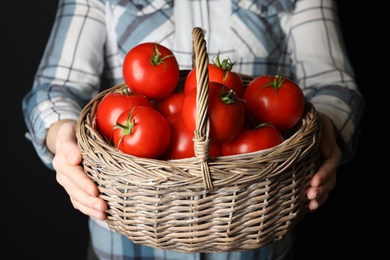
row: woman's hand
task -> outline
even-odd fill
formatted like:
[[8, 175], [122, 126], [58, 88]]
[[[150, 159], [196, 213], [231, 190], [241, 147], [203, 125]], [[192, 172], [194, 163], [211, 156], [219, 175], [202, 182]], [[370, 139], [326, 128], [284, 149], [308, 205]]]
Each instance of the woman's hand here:
[[322, 129], [322, 138], [319, 145], [321, 160], [322, 158], [322, 163], [320, 167], [313, 177], [311, 181], [311, 187], [308, 189], [307, 196], [310, 200], [309, 209], [313, 211], [322, 205], [327, 199], [330, 191], [335, 187], [336, 183], [336, 174], [342, 154], [340, 149], [336, 142], [336, 132], [332, 121], [325, 115], [320, 113], [320, 121]]
[[80, 164], [82, 160], [82, 157], [77, 145], [75, 132], [76, 126], [76, 122], [72, 120], [65, 120], [55, 123], [49, 130], [46, 141], [49, 149], [55, 155], [52, 163], [56, 173], [56, 178], [59, 184], [63, 187], [70, 197], [71, 203], [73, 204], [74, 208], [79, 210], [83, 213], [97, 219], [102, 220], [106, 218], [105, 210], [107, 209], [107, 205], [105, 201], [98, 197], [98, 189], [96, 185], [86, 174]]

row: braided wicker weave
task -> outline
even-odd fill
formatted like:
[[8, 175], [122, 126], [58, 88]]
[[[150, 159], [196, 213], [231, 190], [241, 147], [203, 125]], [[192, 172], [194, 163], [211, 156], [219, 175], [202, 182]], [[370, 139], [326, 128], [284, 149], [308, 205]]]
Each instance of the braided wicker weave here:
[[[312, 105], [307, 101], [302, 122], [294, 134], [278, 146], [265, 150], [247, 154], [209, 158], [209, 134], [207, 109], [208, 87], [208, 60], [203, 32], [201, 28], [194, 28], [193, 33], [194, 58], [197, 71], [198, 93], [197, 126], [194, 139], [194, 146], [196, 157], [170, 161], [140, 158], [122, 153], [107, 143], [94, 128], [93, 123], [97, 104], [107, 93], [127, 86], [120, 84], [100, 93], [87, 104], [80, 115], [76, 132], [79, 146], [83, 156], [83, 167], [88, 176], [96, 182], [102, 198], [108, 203], [107, 217], [106, 222], [111, 229], [127, 237], [136, 243], [157, 248], [189, 253], [200, 252], [244, 251], [261, 247], [279, 240], [302, 219], [307, 211], [308, 200], [306, 194], [310, 179], [317, 169], [319, 164], [318, 146], [320, 134], [318, 114]], [[248, 83], [252, 78], [243, 76], [243, 81]], [[185, 78], [186, 72], [182, 71], [181, 84]]]

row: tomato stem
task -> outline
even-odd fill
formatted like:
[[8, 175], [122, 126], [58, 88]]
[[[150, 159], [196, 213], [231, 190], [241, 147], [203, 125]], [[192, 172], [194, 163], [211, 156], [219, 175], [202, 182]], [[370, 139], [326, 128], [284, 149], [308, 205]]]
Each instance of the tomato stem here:
[[236, 62], [232, 62], [230, 58], [226, 59], [223, 59], [221, 64], [220, 57], [220, 52], [218, 52], [213, 58], [213, 63], [218, 67], [224, 70], [225, 73], [231, 71], [233, 67]]
[[[262, 88], [268, 87], [270, 86], [276, 90], [278, 90], [283, 84], [285, 79], [284, 77], [280, 75], [280, 67], [278, 67], [277, 74], [276, 72], [275, 76], [269, 76], [270, 78], [270, 82], [264, 85]], [[272, 78], [272, 77], [274, 77], [273, 81]]]
[[265, 123], [260, 123], [254, 126], [253, 129], [258, 129], [262, 127], [269, 126], [274, 127], [272, 128], [276, 128], [269, 122], [263, 122]]
[[236, 102], [237, 96], [235, 92], [231, 89], [229, 91], [221, 94], [221, 100], [226, 104], [232, 104]]
[[165, 59], [175, 56], [173, 55], [167, 55], [163, 57], [161, 57], [161, 54], [158, 48], [158, 45], [156, 41], [153, 46], [155, 48], [153, 48], [151, 57], [150, 62], [153, 66], [155, 66], [159, 65], [163, 63]]
[[131, 120], [135, 107], [134, 106], [130, 112], [129, 112], [127, 120], [125, 125], [123, 125], [117, 122], [115, 126], [114, 125], [114, 129], [119, 129], [123, 131], [123, 132], [119, 141], [118, 140], [117, 148], [119, 148], [122, 141], [125, 136], [128, 135], [132, 134], [135, 124], [134, 117], [135, 119], [135, 115]]

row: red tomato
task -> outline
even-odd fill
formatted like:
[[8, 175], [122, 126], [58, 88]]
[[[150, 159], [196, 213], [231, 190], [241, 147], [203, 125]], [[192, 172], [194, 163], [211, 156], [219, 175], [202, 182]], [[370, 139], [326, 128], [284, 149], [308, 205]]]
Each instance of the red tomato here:
[[243, 98], [245, 100], [244, 105], [247, 116], [252, 120], [251, 124], [256, 125], [267, 122], [271, 124], [283, 132], [289, 130], [301, 120], [304, 111], [305, 103], [305, 98], [302, 90], [296, 83], [289, 79], [278, 75], [262, 75], [253, 79], [248, 85], [245, 90]]
[[[219, 58], [217, 58], [214, 64], [209, 63], [208, 67], [209, 81], [214, 82], [219, 82], [225, 85], [231, 89], [235, 92], [238, 98], [242, 98], [244, 91], [244, 85], [242, 80], [238, 73], [231, 71], [234, 64], [227, 60], [223, 60], [222, 65], [219, 61]], [[196, 72], [196, 68], [193, 68], [187, 75], [184, 87], [184, 91], [186, 95], [193, 89], [197, 87]]]
[[165, 98], [158, 100], [155, 101], [154, 104], [155, 109], [162, 113], [165, 117], [169, 117], [169, 116], [182, 111], [182, 107], [184, 100], [185, 97], [184, 92], [174, 92]]
[[151, 42], [146, 42], [133, 47], [126, 55], [122, 67], [123, 77], [125, 82], [132, 91], [141, 93], [150, 99], [161, 99], [171, 94], [176, 87], [179, 80], [179, 75], [180, 71], [178, 62], [172, 51], [166, 47], [160, 44]]
[[210, 152], [210, 157], [213, 157], [222, 156], [222, 145], [221, 143], [211, 142], [210, 141], [209, 154]]
[[[209, 82], [208, 112], [210, 125], [210, 140], [213, 142], [225, 142], [233, 139], [241, 130], [243, 128], [245, 117], [243, 104], [229, 88], [218, 82]], [[196, 87], [187, 95], [184, 101], [182, 111], [183, 119], [186, 126], [191, 132], [194, 132], [196, 128]]]
[[[195, 155], [194, 148], [194, 144], [193, 140], [194, 134], [187, 129], [184, 123], [181, 110], [180, 112], [170, 115], [167, 119], [171, 129], [171, 140], [169, 145], [167, 149], [161, 157], [161, 159], [168, 160], [180, 159], [194, 157]], [[221, 144], [211, 143], [209, 152], [211, 157], [218, 156], [222, 156], [222, 148]]]
[[265, 125], [255, 129], [250, 129], [244, 128], [239, 134], [236, 138], [228, 142], [222, 143], [222, 154], [225, 156], [231, 155], [248, 153], [257, 151], [273, 147], [282, 143], [284, 140], [282, 133], [272, 125]]
[[118, 117], [116, 126], [114, 127], [113, 136], [114, 146], [118, 148], [122, 152], [136, 156], [146, 158], [157, 158], [163, 154], [169, 145], [171, 135], [169, 123], [164, 116], [153, 108], [142, 106], [137, 106], [130, 110], [126, 110]]
[[132, 109], [135, 106], [145, 106], [153, 108], [152, 103], [144, 96], [138, 93], [130, 92], [128, 88], [119, 91], [113, 92], [108, 93], [99, 103], [96, 110], [96, 128], [100, 134], [104, 137], [109, 141], [111, 141], [113, 128], [116, 124], [116, 121], [119, 115], [126, 110]]
[[171, 139], [170, 143], [168, 147], [162, 156], [161, 159], [167, 160], [187, 158], [195, 156], [194, 151], [193, 134], [185, 127], [182, 116], [181, 112], [167, 116], [167, 120], [170, 126], [171, 132]]

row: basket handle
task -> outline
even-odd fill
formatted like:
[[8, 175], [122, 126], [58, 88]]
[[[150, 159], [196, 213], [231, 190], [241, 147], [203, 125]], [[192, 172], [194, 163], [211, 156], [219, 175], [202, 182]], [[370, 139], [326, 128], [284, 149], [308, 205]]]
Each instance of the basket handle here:
[[208, 67], [209, 62], [208, 57], [206, 43], [204, 36], [203, 29], [196, 27], [192, 30], [193, 42], [193, 61], [195, 61], [197, 86], [196, 105], [196, 127], [193, 140], [196, 159], [200, 165], [204, 185], [206, 189], [213, 188], [208, 162], [210, 158], [210, 137], [209, 139], [210, 127], [208, 113], [209, 82]]

